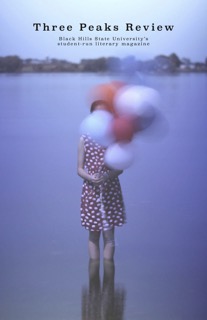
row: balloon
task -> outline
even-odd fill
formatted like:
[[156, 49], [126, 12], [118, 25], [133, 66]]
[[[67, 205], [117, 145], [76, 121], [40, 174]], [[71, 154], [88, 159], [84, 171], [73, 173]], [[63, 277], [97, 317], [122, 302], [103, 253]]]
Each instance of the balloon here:
[[83, 134], [87, 134], [91, 136], [96, 142], [104, 146], [108, 146], [109, 145], [114, 141], [114, 137], [111, 128], [111, 126], [113, 118], [112, 114], [106, 111], [102, 110], [96, 110], [85, 118], [82, 122], [80, 128], [80, 133]]
[[[141, 123], [142, 127], [139, 131], [139, 138], [144, 139], [144, 141], [153, 142], [159, 141], [164, 138], [166, 137], [169, 132], [169, 124], [166, 118], [163, 113], [159, 110], [156, 110], [156, 112], [155, 116], [153, 120], [150, 124], [147, 124], [147, 119], [146, 117], [145, 122]], [[137, 125], [140, 126], [140, 125], [141, 124]]]
[[147, 106], [140, 108], [140, 112], [139, 117], [138, 115], [136, 119], [134, 116], [134, 122], [135, 132], [139, 132], [144, 130], [151, 126], [157, 116], [158, 111], [153, 107], [149, 105], [145, 105]]
[[136, 124], [133, 117], [125, 116], [121, 116], [115, 118], [112, 123], [112, 131], [115, 137], [116, 141], [131, 141], [133, 137], [136, 130], [135, 124]]
[[119, 115], [130, 115], [143, 116], [145, 112], [149, 112], [147, 108], [152, 107], [158, 107], [160, 102], [160, 100], [159, 93], [154, 89], [148, 87], [142, 86], [131, 86], [127, 85], [122, 87], [118, 90], [114, 100], [115, 109]]
[[123, 82], [115, 81], [108, 84], [102, 84], [95, 87], [91, 90], [89, 98], [91, 103], [94, 101], [98, 100], [102, 100], [107, 102], [108, 104], [108, 106], [106, 106], [106, 110], [113, 113], [115, 112], [114, 107], [114, 98], [117, 91], [117, 90], [121, 88], [124, 84]]
[[105, 164], [112, 169], [118, 170], [122, 170], [126, 169], [133, 163], [134, 157], [133, 149], [131, 144], [127, 143], [115, 143], [111, 145], [106, 149], [106, 150], [104, 158]]

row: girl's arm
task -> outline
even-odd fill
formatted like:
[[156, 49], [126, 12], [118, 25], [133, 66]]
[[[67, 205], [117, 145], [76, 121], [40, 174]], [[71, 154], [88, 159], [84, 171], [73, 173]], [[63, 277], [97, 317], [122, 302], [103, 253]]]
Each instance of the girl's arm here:
[[110, 169], [110, 171], [106, 173], [106, 181], [108, 178], [110, 178], [108, 179], [117, 177], [124, 172], [122, 171], [124, 170], [120, 170]]
[[91, 177], [84, 169], [85, 152], [84, 151], [84, 141], [82, 137], [81, 137], [79, 142], [78, 149], [78, 165], [77, 172], [78, 170], [78, 175], [85, 180], [91, 181]]

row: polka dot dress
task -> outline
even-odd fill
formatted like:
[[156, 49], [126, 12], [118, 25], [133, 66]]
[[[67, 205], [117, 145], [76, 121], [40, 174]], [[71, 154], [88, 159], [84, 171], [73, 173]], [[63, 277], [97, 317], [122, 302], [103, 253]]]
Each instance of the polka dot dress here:
[[[115, 226], [122, 226], [126, 222], [125, 215], [125, 211], [121, 188], [120, 183], [118, 177], [107, 179], [102, 185], [94, 186], [91, 182], [84, 180], [81, 199], [81, 224], [87, 229], [91, 231], [95, 231], [108, 230]], [[84, 142], [85, 156], [84, 169], [91, 175], [98, 174], [102, 174], [111, 171], [104, 165], [104, 153], [106, 149], [95, 142], [93, 139], [86, 135], [83, 135]]]

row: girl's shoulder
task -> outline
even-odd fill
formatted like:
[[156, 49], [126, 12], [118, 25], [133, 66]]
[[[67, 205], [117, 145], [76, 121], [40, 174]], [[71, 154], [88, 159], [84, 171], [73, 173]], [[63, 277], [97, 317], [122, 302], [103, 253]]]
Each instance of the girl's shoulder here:
[[89, 136], [87, 134], [83, 134], [80, 136], [80, 140], [84, 142], [88, 140], [89, 140]]
[[91, 137], [87, 134], [82, 134], [80, 138], [80, 142], [84, 145], [84, 148], [86, 148], [92, 145], [92, 141]]
[[92, 142], [93, 140], [89, 134], [82, 134], [80, 138], [81, 139], [85, 142]]

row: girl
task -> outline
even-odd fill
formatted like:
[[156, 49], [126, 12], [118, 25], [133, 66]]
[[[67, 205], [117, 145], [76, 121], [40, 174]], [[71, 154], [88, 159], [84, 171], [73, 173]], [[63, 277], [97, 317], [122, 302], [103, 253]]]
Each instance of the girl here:
[[[114, 230], [115, 226], [121, 226], [126, 222], [125, 217], [125, 210], [120, 183], [118, 177], [123, 172], [119, 170], [112, 170], [105, 165], [104, 160], [104, 155], [106, 148], [100, 145], [88, 135], [82, 135], [80, 139], [78, 150], [78, 175], [84, 180], [83, 184], [81, 200], [81, 223], [89, 232], [89, 254], [91, 259], [100, 259], [100, 253], [99, 242], [101, 231], [103, 235], [104, 245], [104, 251], [103, 253], [104, 259], [112, 260], [114, 255], [115, 246], [114, 239]], [[106, 110], [107, 106], [106, 101], [98, 100], [92, 103], [91, 108], [91, 112], [98, 110]]]

